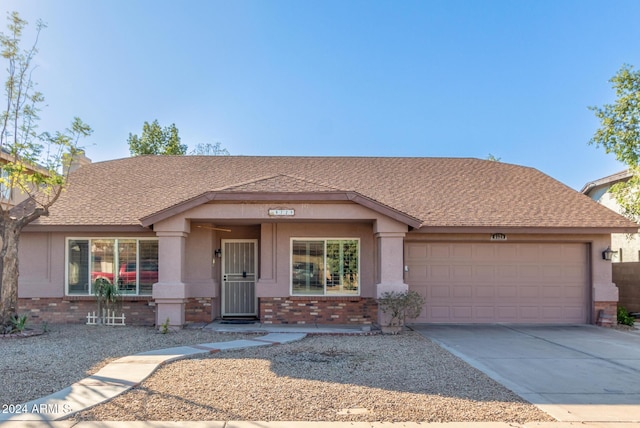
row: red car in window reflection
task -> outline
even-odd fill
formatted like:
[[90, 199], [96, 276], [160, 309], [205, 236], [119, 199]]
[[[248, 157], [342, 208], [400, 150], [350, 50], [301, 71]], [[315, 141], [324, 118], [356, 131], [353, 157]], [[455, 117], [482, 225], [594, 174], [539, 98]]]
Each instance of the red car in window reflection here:
[[[117, 278], [118, 285], [121, 290], [135, 290], [136, 284], [136, 263], [134, 262], [121, 264]], [[158, 282], [158, 266], [157, 261], [150, 260], [148, 261], [142, 261], [140, 265], [139, 280], [141, 284], [152, 284]], [[109, 283], [114, 283], [114, 274], [110, 272], [92, 272], [92, 282], [101, 281], [106, 281]]]

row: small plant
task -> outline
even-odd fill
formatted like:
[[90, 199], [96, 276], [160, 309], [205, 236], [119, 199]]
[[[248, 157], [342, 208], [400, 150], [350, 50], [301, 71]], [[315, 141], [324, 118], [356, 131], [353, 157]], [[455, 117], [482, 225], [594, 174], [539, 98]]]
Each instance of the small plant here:
[[11, 319], [12, 327], [12, 332], [16, 332], [20, 333], [24, 331], [26, 327], [26, 325], [28, 321], [28, 316], [27, 314], [19, 315], [15, 314], [17, 315], [12, 315]]
[[49, 332], [49, 324], [45, 321], [43, 321], [41, 325], [41, 328], [44, 333], [45, 333]]
[[633, 326], [635, 322], [635, 318], [631, 316], [627, 310], [624, 307], [620, 306], [617, 309], [617, 320], [618, 324], [626, 325], [629, 326]]
[[169, 331], [169, 327], [170, 319], [171, 318], [167, 317], [164, 323], [161, 324], [161, 327], [160, 332], [163, 334], [167, 334]]
[[382, 312], [389, 315], [390, 319], [388, 325], [390, 334], [396, 334], [404, 325], [407, 318], [416, 318], [420, 313], [425, 303], [425, 299], [420, 294], [415, 291], [408, 291], [400, 292], [393, 291], [389, 292], [385, 292], [377, 299], [378, 305]]
[[96, 299], [99, 319], [101, 323], [102, 321], [103, 312], [110, 313], [108, 312], [113, 311], [120, 297], [120, 293], [117, 286], [104, 278], [98, 278], [93, 285], [94, 295]]

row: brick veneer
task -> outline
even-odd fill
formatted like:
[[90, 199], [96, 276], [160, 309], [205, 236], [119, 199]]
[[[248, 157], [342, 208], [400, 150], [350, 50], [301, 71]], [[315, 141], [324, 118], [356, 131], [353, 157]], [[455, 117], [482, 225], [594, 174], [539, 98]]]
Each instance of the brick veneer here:
[[[18, 298], [18, 314], [29, 313], [29, 323], [38, 324], [43, 322], [54, 323], [87, 323], [86, 314], [97, 310], [95, 298], [88, 296], [69, 296], [62, 298]], [[150, 296], [146, 297], [124, 297], [117, 312], [125, 313], [126, 318], [124, 322], [128, 325], [155, 325], [155, 304]]]
[[596, 301], [594, 304], [594, 320], [597, 325], [608, 327], [612, 327], [617, 325], [617, 302], [613, 302]]
[[185, 305], [185, 322], [211, 322], [213, 319], [213, 311], [212, 313], [214, 298], [189, 298]]
[[372, 298], [348, 297], [282, 297], [266, 298], [259, 298], [259, 308], [260, 320], [266, 324], [308, 324], [312, 323], [327, 324], [371, 324], [377, 320], [377, 301]]

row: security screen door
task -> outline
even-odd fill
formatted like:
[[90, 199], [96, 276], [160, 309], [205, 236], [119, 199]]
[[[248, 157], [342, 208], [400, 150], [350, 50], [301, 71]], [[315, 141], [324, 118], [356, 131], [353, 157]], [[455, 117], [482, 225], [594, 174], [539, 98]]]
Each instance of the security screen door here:
[[257, 316], [257, 302], [255, 290], [257, 267], [257, 240], [222, 240], [222, 306], [221, 311], [223, 317], [244, 316]]

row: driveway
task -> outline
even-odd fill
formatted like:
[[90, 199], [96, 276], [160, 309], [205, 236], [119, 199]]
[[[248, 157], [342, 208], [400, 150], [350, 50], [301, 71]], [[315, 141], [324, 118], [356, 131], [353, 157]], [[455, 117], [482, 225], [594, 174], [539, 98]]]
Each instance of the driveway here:
[[411, 325], [414, 329], [472, 365], [560, 421], [623, 422], [640, 422], [640, 334], [584, 325], [555, 326], [501, 325]]

